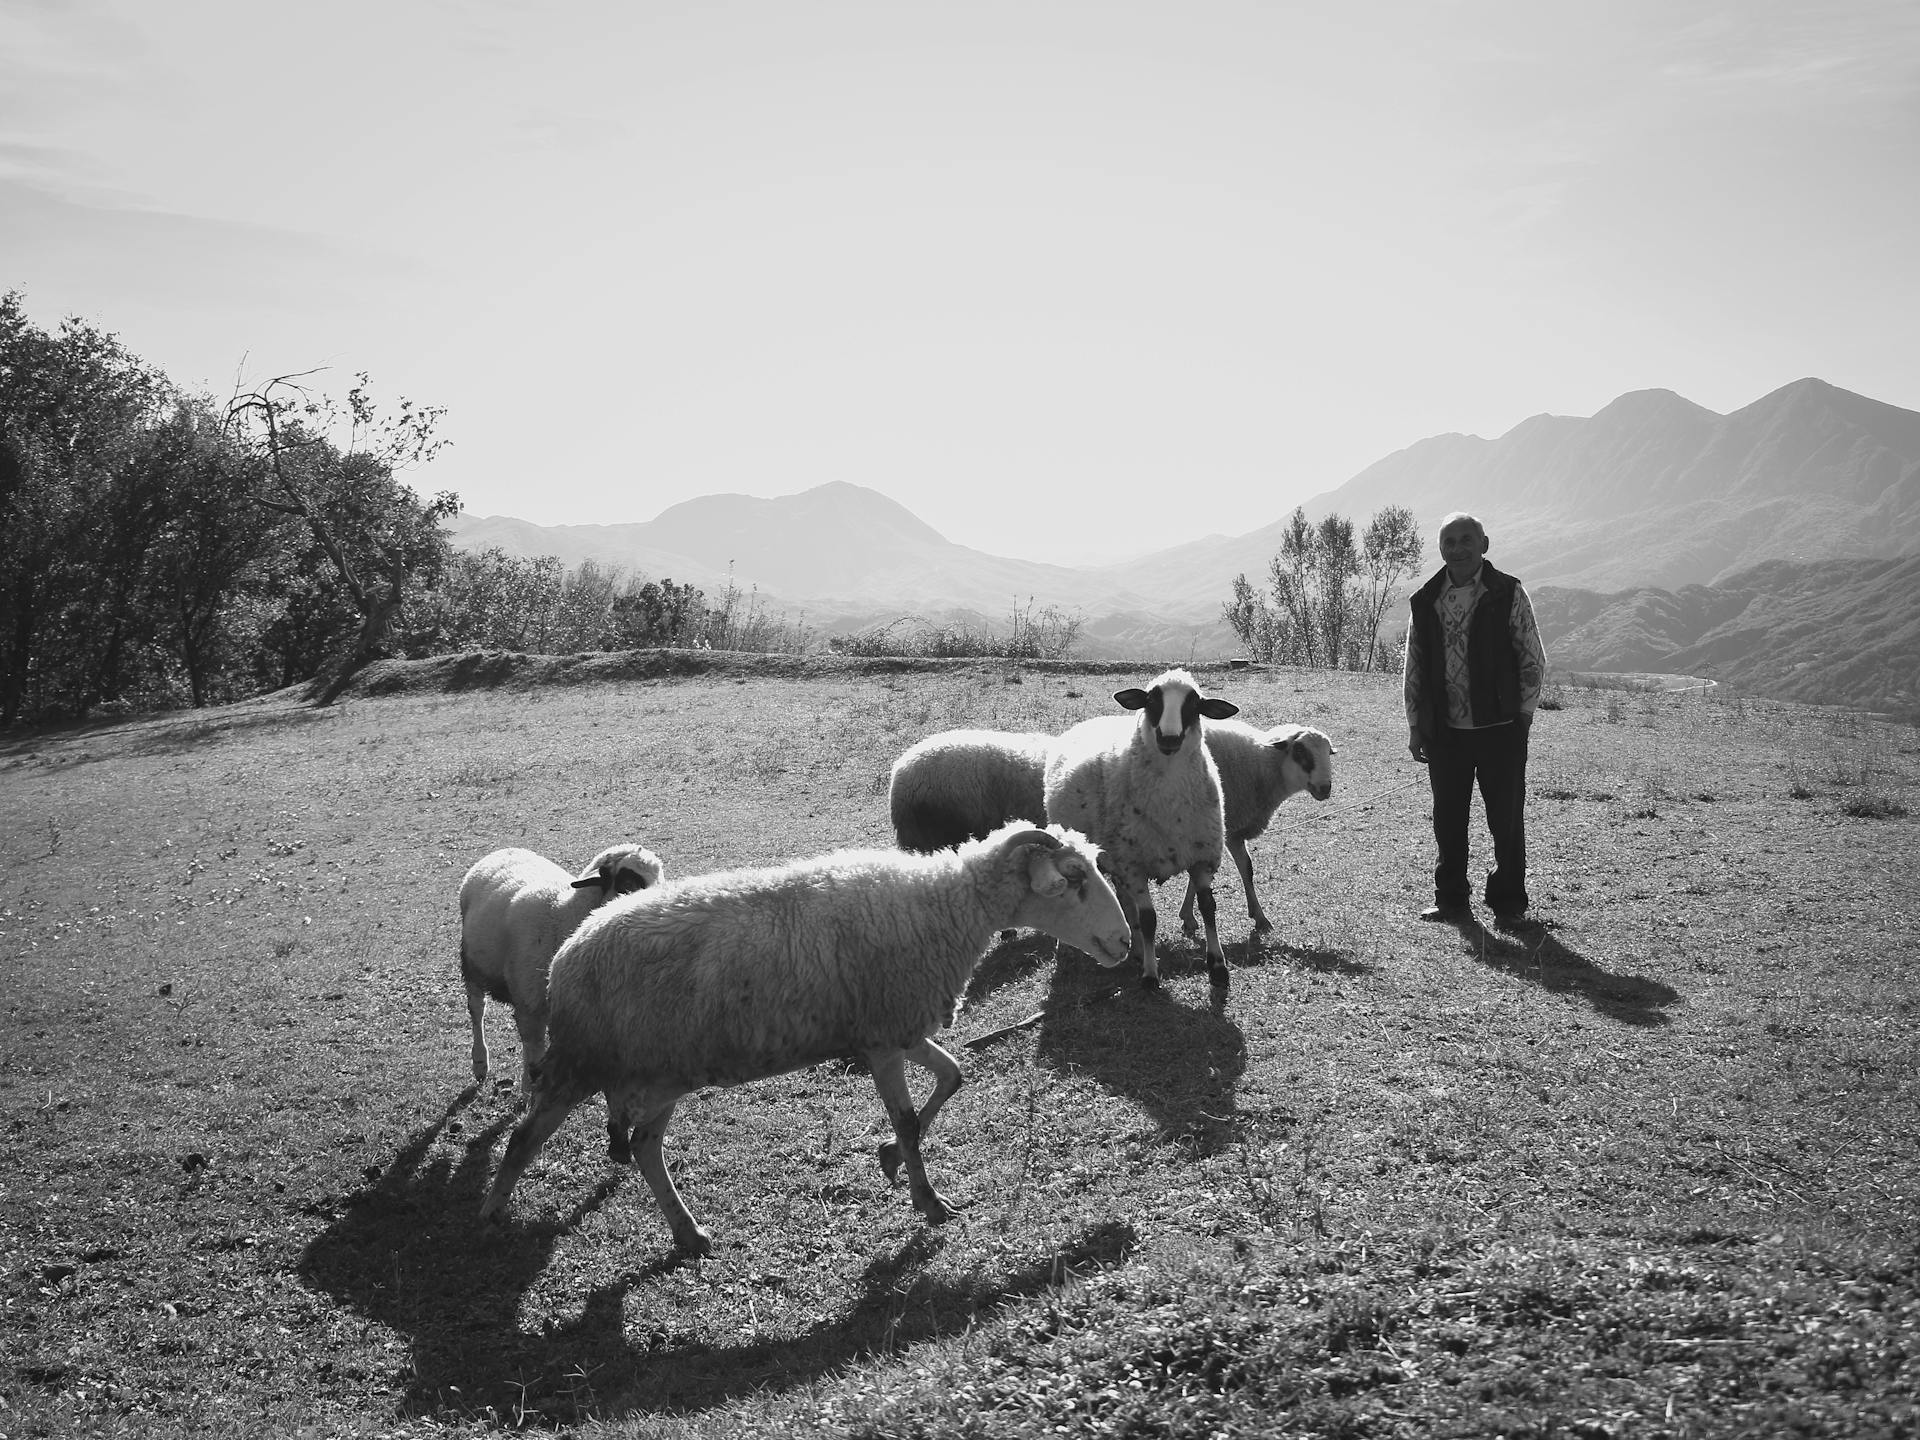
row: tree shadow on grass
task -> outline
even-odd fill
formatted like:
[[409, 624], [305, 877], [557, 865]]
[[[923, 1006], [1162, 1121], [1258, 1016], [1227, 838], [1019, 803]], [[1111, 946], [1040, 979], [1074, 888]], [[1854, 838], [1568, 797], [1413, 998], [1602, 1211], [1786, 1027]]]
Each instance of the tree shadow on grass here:
[[325, 712], [294, 704], [249, 703], [242, 707], [169, 712], [154, 717], [70, 722], [0, 738], [0, 760], [37, 757], [50, 766], [71, 766], [109, 758], [162, 756], [212, 748], [233, 738], [263, 731], [303, 726], [330, 719]]
[[[1136, 1102], [1158, 1125], [1164, 1137], [1189, 1147], [1198, 1159], [1231, 1146], [1239, 1132], [1235, 1089], [1248, 1061], [1244, 1034], [1227, 1012], [1232, 1002], [1211, 991], [1208, 1004], [1190, 1005], [1162, 990], [1143, 990], [1135, 967], [1100, 968], [1089, 958], [1071, 950], [1054, 969], [1036, 1051], [1044, 1063], [1090, 1075], [1105, 1087]], [[1196, 947], [1190, 960], [1162, 945], [1159, 968], [1163, 983], [1196, 971], [1204, 975], [1204, 958]]]
[[1529, 921], [1512, 930], [1489, 930], [1470, 915], [1454, 923], [1468, 951], [1487, 964], [1552, 993], [1580, 995], [1599, 1013], [1624, 1024], [1652, 1027], [1672, 1023], [1664, 1008], [1678, 1002], [1680, 993], [1664, 983], [1644, 977], [1611, 973], [1559, 942], [1544, 925]]
[[944, 1243], [935, 1231], [923, 1231], [868, 1266], [846, 1308], [787, 1339], [718, 1348], [659, 1330], [628, 1336], [623, 1312], [628, 1292], [688, 1262], [663, 1247], [639, 1267], [625, 1269], [588, 1291], [576, 1319], [530, 1332], [519, 1325], [520, 1302], [552, 1260], [559, 1241], [615, 1192], [626, 1171], [611, 1172], [561, 1219], [486, 1225], [477, 1219], [495, 1144], [516, 1118], [504, 1114], [470, 1137], [454, 1140], [452, 1122], [475, 1092], [470, 1088], [412, 1138], [306, 1247], [297, 1270], [303, 1283], [353, 1312], [405, 1337], [411, 1360], [399, 1413], [522, 1423], [567, 1424], [643, 1411], [694, 1411], [765, 1390], [805, 1385], [861, 1359], [964, 1331], [986, 1313], [1063, 1281], [1067, 1272], [1116, 1266], [1138, 1245], [1130, 1226], [1112, 1222], [1091, 1227], [1070, 1243], [1002, 1276], [935, 1281], [921, 1272]]

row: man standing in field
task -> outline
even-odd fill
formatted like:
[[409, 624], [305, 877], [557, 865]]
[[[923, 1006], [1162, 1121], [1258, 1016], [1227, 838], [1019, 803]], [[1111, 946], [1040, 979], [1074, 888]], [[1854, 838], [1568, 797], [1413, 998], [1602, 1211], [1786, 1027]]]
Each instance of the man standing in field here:
[[1422, 919], [1449, 921], [1469, 916], [1468, 839], [1471, 798], [1477, 780], [1494, 848], [1495, 867], [1485, 882], [1484, 899], [1500, 924], [1519, 924], [1528, 910], [1524, 824], [1525, 776], [1531, 726], [1544, 681], [1545, 657], [1530, 600], [1520, 581], [1485, 562], [1491, 544], [1481, 521], [1471, 514], [1456, 511], [1443, 520], [1438, 540], [1444, 567], [1412, 596], [1403, 685], [1411, 756], [1428, 766], [1438, 858], [1434, 873], [1434, 904], [1422, 912]]

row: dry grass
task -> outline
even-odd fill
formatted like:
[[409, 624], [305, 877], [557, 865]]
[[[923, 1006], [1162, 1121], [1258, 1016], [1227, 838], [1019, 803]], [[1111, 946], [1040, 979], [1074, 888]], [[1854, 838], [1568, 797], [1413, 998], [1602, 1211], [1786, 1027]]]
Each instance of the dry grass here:
[[[512, 1090], [469, 1091], [452, 897], [466, 863], [494, 845], [521, 842], [572, 864], [619, 837], [645, 841], [679, 874], [886, 839], [884, 776], [899, 749], [947, 725], [1060, 728], [1142, 672], [967, 664], [906, 672], [731, 670], [619, 682], [405, 694], [404, 675], [324, 713], [275, 698], [214, 713], [25, 738], [0, 746], [0, 934], [7, 1012], [0, 1066], [0, 1435], [478, 1433], [538, 1424], [688, 1436], [969, 1434], [1692, 1435], [1911, 1433], [1920, 1383], [1920, 1160], [1915, 1138], [1916, 732], [1847, 714], [1691, 693], [1563, 687], [1535, 730], [1530, 834], [1538, 927], [1517, 934], [1421, 925], [1430, 861], [1423, 774], [1409, 761], [1390, 679], [1287, 671], [1205, 676], [1257, 721], [1315, 723], [1341, 747], [1335, 799], [1291, 802], [1253, 852], [1275, 935], [1255, 946], [1231, 878], [1220, 887], [1234, 991], [1214, 1008], [1197, 948], [1162, 934], [1167, 994], [1151, 999], [1024, 936], [988, 953], [956, 1032], [963, 1043], [1045, 1010], [1046, 1019], [962, 1052], [970, 1077], [930, 1139], [929, 1167], [967, 1213], [931, 1232], [878, 1174], [881, 1116], [866, 1078], [832, 1066], [686, 1102], [669, 1151], [717, 1253], [677, 1263], [647, 1188], [608, 1168], [590, 1112], [563, 1129], [516, 1193], [513, 1224], [489, 1233], [472, 1218], [512, 1114]], [[518, 1070], [511, 1026], [495, 1017], [496, 1074]]]

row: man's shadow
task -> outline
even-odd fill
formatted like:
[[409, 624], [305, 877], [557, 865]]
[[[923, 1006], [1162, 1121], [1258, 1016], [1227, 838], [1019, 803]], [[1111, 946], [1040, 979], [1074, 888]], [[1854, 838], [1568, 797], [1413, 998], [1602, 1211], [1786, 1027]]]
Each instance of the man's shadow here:
[[1614, 974], [1562, 944], [1545, 924], [1533, 920], [1489, 930], [1470, 914], [1452, 922], [1469, 952], [1490, 966], [1553, 993], [1580, 995], [1598, 1012], [1621, 1023], [1640, 1026], [1658, 1026], [1672, 1023], [1664, 1008], [1680, 1001], [1679, 992], [1662, 982], [1639, 976]]
[[1138, 1242], [1125, 1224], [1098, 1224], [1046, 1256], [993, 1279], [932, 1280], [921, 1272], [945, 1242], [925, 1230], [870, 1263], [846, 1304], [791, 1339], [720, 1347], [655, 1329], [628, 1336], [624, 1313], [628, 1294], [687, 1262], [663, 1244], [589, 1289], [576, 1319], [530, 1331], [517, 1320], [522, 1299], [552, 1260], [559, 1241], [615, 1193], [626, 1171], [611, 1171], [558, 1220], [516, 1218], [501, 1226], [477, 1219], [496, 1143], [517, 1117], [503, 1113], [472, 1135], [461, 1135], [460, 1115], [476, 1092], [469, 1087], [353, 1194], [326, 1202], [331, 1223], [306, 1246], [297, 1268], [303, 1282], [347, 1309], [405, 1337], [410, 1350], [400, 1413], [565, 1424], [637, 1410], [707, 1407], [756, 1392], [808, 1383], [864, 1358], [963, 1330], [986, 1313], [1062, 1281], [1065, 1271], [1104, 1268], [1122, 1262]]

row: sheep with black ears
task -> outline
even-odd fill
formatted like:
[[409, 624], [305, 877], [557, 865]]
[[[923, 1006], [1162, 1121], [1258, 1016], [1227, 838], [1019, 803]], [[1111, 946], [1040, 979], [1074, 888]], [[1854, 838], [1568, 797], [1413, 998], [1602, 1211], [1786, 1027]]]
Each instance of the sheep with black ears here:
[[1045, 774], [1045, 806], [1050, 819], [1080, 828], [1105, 849], [1109, 871], [1132, 926], [1132, 952], [1141, 964], [1143, 986], [1158, 987], [1152, 883], [1185, 871], [1197, 893], [1211, 987], [1224, 992], [1230, 980], [1217, 934], [1212, 882], [1225, 847], [1223, 806], [1218, 771], [1204, 744], [1204, 722], [1228, 719], [1239, 712], [1232, 702], [1204, 695], [1189, 672], [1176, 668], [1164, 672], [1144, 690], [1136, 687], [1115, 691], [1114, 700], [1137, 716], [1100, 716], [1076, 724], [1050, 745]]
[[[958, 1063], [930, 1037], [953, 1019], [961, 994], [995, 932], [1009, 925], [1039, 927], [1113, 965], [1128, 958], [1129, 924], [1091, 842], [1070, 830], [1013, 824], [956, 849], [918, 855], [894, 850], [847, 850], [780, 866], [715, 873], [616, 901], [590, 916], [554, 959], [548, 987], [550, 1044], [537, 1075], [530, 1109], [511, 1137], [480, 1214], [499, 1215], [527, 1164], [572, 1110], [594, 1092], [607, 1095], [611, 1158], [638, 1163], [682, 1251], [704, 1255], [712, 1241], [684, 1204], [662, 1159], [662, 1142], [679, 1098], [704, 1087], [742, 1084], [854, 1053], [865, 1058], [896, 1138], [879, 1152], [890, 1183], [905, 1163], [914, 1207], [933, 1225], [956, 1212], [927, 1180], [920, 1140], [962, 1079]], [[909, 1059], [934, 1073], [936, 1086], [926, 1105], [916, 1112], [904, 1070]]]
[[[1330, 797], [1333, 780], [1332, 758], [1337, 752], [1327, 735], [1316, 729], [1295, 724], [1280, 725], [1263, 732], [1239, 720], [1231, 719], [1208, 724], [1205, 731], [1206, 746], [1217, 768], [1223, 797], [1225, 840], [1241, 878], [1249, 914], [1256, 934], [1266, 934], [1273, 928], [1258, 900], [1247, 842], [1263, 834], [1280, 804], [1295, 794], [1306, 792], [1322, 803]], [[1190, 936], [1198, 930], [1194, 917], [1197, 890], [1190, 881], [1179, 915], [1183, 929]]]
[[588, 915], [610, 898], [658, 885], [664, 870], [656, 854], [637, 844], [620, 844], [602, 851], [577, 878], [533, 851], [517, 847], [499, 849], [481, 858], [467, 872], [458, 891], [461, 922], [460, 967], [467, 994], [472, 1033], [472, 1071], [475, 1081], [485, 1081], [491, 1064], [482, 1026], [487, 999], [512, 1006], [523, 1049], [522, 1091], [530, 1091], [534, 1067], [543, 1050], [547, 1023], [547, 977], [552, 958]]
[[[986, 833], [1014, 818], [1046, 821], [1044, 792], [1047, 749], [1054, 737], [1047, 734], [966, 729], [940, 732], [918, 741], [894, 762], [890, 806], [898, 844], [907, 849], [933, 849]], [[1264, 834], [1279, 805], [1299, 792], [1324, 802], [1332, 793], [1334, 745], [1322, 731], [1298, 724], [1284, 724], [1262, 731], [1236, 718], [1205, 725], [1205, 744], [1218, 770], [1223, 802], [1226, 847], [1238, 869], [1256, 934], [1273, 929], [1258, 899], [1247, 842]], [[1196, 889], [1189, 883], [1179, 915], [1184, 931], [1197, 934]]]
[[1047, 752], [1054, 737], [1042, 732], [1007, 732], [979, 729], [961, 729], [935, 733], [910, 746], [895, 762], [890, 774], [889, 809], [898, 845], [904, 850], [925, 851], [956, 846], [971, 838], [981, 838], [1014, 818], [1045, 824], [1044, 775]]

